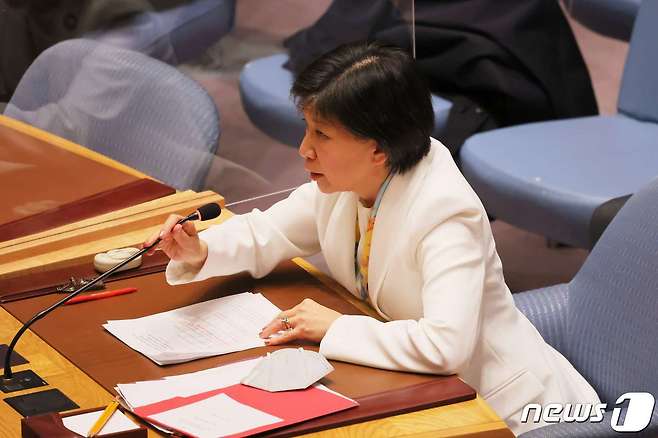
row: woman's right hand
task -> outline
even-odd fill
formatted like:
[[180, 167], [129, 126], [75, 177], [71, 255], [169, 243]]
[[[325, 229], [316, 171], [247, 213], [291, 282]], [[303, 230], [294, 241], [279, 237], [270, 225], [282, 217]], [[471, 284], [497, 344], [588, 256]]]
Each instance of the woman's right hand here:
[[176, 215], [170, 215], [163, 225], [160, 231], [155, 233], [148, 239], [144, 242], [143, 247], [149, 246], [160, 237], [161, 239], [160, 243], [149, 251], [146, 255], [152, 255], [158, 249], [163, 250], [172, 260], [185, 263], [194, 268], [200, 269], [206, 261], [208, 253], [207, 244], [199, 238], [196, 228], [192, 222], [186, 222], [182, 224], [176, 224], [184, 216]]

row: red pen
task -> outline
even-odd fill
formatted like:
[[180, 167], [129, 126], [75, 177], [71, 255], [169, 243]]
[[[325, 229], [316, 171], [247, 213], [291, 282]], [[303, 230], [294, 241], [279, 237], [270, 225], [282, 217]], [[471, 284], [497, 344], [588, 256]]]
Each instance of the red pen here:
[[135, 292], [137, 291], [137, 288], [131, 287], [129, 288], [119, 289], [115, 290], [99, 292], [86, 295], [80, 295], [73, 298], [64, 304], [74, 304], [94, 300], [112, 297]]

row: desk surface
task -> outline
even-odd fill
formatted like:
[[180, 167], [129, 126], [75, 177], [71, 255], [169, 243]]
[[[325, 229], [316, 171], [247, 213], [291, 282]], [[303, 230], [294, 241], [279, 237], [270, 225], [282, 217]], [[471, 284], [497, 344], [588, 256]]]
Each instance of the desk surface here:
[[101, 154], [92, 150], [45, 131], [6, 116], [0, 114], [0, 126], [28, 135], [36, 139], [49, 143], [67, 151], [72, 152], [78, 155], [89, 159], [138, 178], [149, 178], [149, 176], [139, 171]]
[[[513, 436], [506, 426], [480, 397], [474, 400], [382, 419], [315, 433], [308, 435], [316, 437], [381, 436], [416, 436], [420, 437], [465, 436], [499, 438]], [[58, 388], [73, 400], [83, 409], [106, 405], [112, 399], [112, 395], [31, 331], [27, 331], [18, 345], [18, 351], [31, 363], [13, 367], [17, 371], [31, 368], [52, 386]], [[19, 436], [20, 432], [20, 415], [5, 403], [0, 403], [0, 436], [9, 438]], [[20, 322], [0, 307], [0, 343], [8, 343], [20, 326]], [[9, 394], [13, 396], [39, 391], [44, 388], [37, 388]], [[156, 432], [149, 430], [149, 437], [159, 436]]]
[[123, 166], [115, 166], [112, 162], [93, 154], [80, 154], [72, 144], [61, 139], [56, 141], [54, 136], [49, 137], [29, 126], [0, 115], [0, 143], [2, 150], [0, 157], [0, 178], [4, 179], [0, 187], [0, 197], [8, 208], [3, 208], [0, 212], [0, 224], [6, 224], [42, 212], [58, 208], [62, 205], [128, 184], [133, 183], [144, 177]]
[[[312, 434], [310, 436], [326, 437], [333, 436], [408, 436], [429, 437], [452, 436], [507, 437], [513, 436], [505, 425], [480, 397], [474, 400], [402, 415], [390, 417]], [[105, 405], [111, 400], [112, 395], [31, 331], [27, 331], [17, 346], [18, 351], [29, 360], [30, 364], [18, 366], [14, 370], [32, 369], [45, 379], [51, 386], [60, 389], [84, 409]], [[13, 127], [36, 137], [48, 140], [115, 168], [126, 169], [126, 167], [81, 147], [41, 131], [0, 116], [0, 124]], [[5, 403], [0, 403], [0, 436], [14, 437], [20, 434], [20, 415]], [[0, 343], [8, 343], [20, 325], [18, 321], [4, 310], [0, 308]], [[332, 285], [333, 281], [320, 274], [302, 261], [297, 261], [300, 265], [317, 276], [325, 284]], [[36, 391], [40, 389], [34, 389], [2, 396], [6, 397]], [[351, 300], [362, 310], [370, 310], [357, 300]], [[148, 436], [157, 436], [154, 431], [150, 431]]]

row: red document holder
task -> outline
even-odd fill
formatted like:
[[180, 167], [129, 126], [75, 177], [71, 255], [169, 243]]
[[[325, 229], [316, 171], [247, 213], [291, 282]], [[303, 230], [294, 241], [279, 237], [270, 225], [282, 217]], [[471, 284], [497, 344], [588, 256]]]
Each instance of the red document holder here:
[[[70, 413], [62, 414], [56, 412], [32, 416], [21, 419], [21, 434], [22, 438], [79, 438], [84, 436], [71, 431], [65, 427], [62, 421], [63, 417], [73, 416], [95, 411], [101, 411], [105, 409], [104, 407], [95, 408], [75, 411]], [[147, 438], [147, 430], [144, 426], [136, 424], [137, 429], [121, 432], [97, 435], [98, 438]]]
[[357, 402], [333, 393], [313, 387], [302, 390], [275, 392], [270, 392], [240, 384], [230, 386], [186, 397], [177, 397], [152, 404], [136, 408], [135, 413], [150, 422], [181, 433], [187, 434], [186, 430], [178, 430], [175, 425], [163, 424], [153, 419], [154, 415], [204, 400], [215, 395], [224, 394], [238, 402], [282, 419], [283, 421], [272, 424], [254, 428], [229, 436], [234, 437], [241, 437], [287, 426], [307, 420], [358, 406]]

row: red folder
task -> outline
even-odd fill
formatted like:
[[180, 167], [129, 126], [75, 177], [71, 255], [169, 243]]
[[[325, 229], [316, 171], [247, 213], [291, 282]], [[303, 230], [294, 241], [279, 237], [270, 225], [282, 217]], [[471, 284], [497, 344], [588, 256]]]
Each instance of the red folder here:
[[186, 431], [176, 429], [174, 425], [163, 424], [151, 418], [151, 416], [170, 410], [194, 403], [222, 393], [236, 401], [282, 419], [283, 421], [243, 431], [229, 437], [242, 437], [286, 426], [358, 406], [357, 402], [339, 395], [312, 386], [304, 390], [276, 392], [270, 392], [240, 384], [230, 386], [186, 397], [176, 397], [137, 408], [133, 411], [141, 417], [157, 425], [189, 435]]

